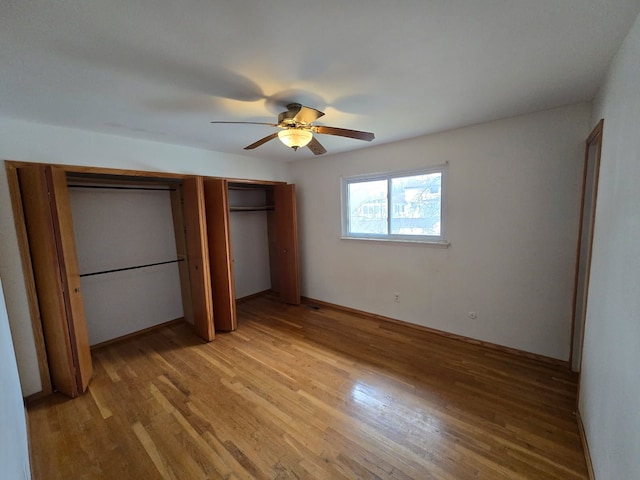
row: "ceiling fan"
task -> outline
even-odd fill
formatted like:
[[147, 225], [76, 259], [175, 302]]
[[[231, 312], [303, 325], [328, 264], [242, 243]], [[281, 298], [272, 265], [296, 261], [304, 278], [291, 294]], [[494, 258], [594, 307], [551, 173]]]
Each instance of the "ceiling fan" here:
[[263, 125], [280, 128], [281, 130], [265, 137], [245, 147], [245, 151], [254, 149], [277, 137], [287, 146], [296, 150], [301, 147], [307, 146], [316, 156], [327, 152], [312, 133], [333, 135], [367, 141], [371, 141], [375, 138], [373, 133], [361, 131], [311, 124], [325, 114], [321, 111], [295, 103], [287, 104], [287, 110], [278, 115], [278, 123], [249, 122], [233, 121], [212, 121], [213, 124], [244, 124]]

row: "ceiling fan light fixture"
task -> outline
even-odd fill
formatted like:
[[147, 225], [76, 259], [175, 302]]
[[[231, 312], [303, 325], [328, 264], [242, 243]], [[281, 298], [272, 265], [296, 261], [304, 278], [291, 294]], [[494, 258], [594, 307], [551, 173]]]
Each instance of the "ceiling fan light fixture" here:
[[283, 144], [296, 150], [301, 147], [305, 146], [313, 139], [313, 134], [309, 130], [294, 128], [285, 129], [278, 132], [278, 136]]

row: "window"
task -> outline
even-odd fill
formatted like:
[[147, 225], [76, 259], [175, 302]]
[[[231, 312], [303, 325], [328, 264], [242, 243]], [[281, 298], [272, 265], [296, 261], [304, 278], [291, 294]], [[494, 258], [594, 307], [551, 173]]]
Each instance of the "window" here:
[[444, 233], [444, 197], [447, 164], [420, 170], [405, 172], [394, 172], [351, 177], [343, 179], [342, 203], [342, 238], [352, 238], [409, 241], [446, 244]]

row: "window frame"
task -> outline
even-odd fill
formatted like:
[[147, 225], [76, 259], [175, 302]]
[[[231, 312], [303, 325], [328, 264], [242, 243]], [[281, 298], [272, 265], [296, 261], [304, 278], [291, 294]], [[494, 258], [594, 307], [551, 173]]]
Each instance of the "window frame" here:
[[[341, 178], [341, 239], [350, 240], [367, 240], [385, 242], [416, 243], [444, 246], [450, 245], [446, 238], [446, 200], [448, 188], [447, 182], [448, 162], [443, 164], [416, 169], [356, 175]], [[349, 232], [350, 211], [349, 206], [349, 184], [383, 180], [387, 181], [387, 194], [386, 203], [388, 232], [391, 232], [391, 223], [393, 208], [391, 201], [391, 183], [393, 179], [413, 176], [433, 174], [434, 173], [441, 173], [440, 199], [441, 203], [440, 214], [440, 235], [425, 235], [395, 234], [389, 233], [385, 234], [355, 233]]]

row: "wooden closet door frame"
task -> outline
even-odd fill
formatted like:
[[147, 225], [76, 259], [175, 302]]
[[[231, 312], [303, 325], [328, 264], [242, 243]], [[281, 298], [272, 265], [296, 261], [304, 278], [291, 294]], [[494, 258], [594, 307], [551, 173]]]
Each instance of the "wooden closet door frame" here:
[[93, 372], [93, 368], [83, 299], [81, 292], [81, 286], [72, 216], [71, 205], [65, 171], [50, 166], [46, 171], [50, 185], [52, 211], [57, 229], [56, 239], [61, 257], [61, 268], [63, 288], [71, 341], [76, 363], [76, 376], [79, 393], [86, 391]]
[[205, 202], [206, 219], [212, 282], [215, 325], [217, 330], [226, 331], [233, 331], [237, 329], [237, 324], [232, 250], [231, 243], [229, 203], [228, 196], [228, 183], [227, 179], [209, 178], [204, 180]]
[[300, 293], [299, 259], [295, 184], [280, 184], [273, 187], [274, 197], [274, 210], [278, 268], [278, 284], [280, 299], [285, 303], [296, 305], [301, 304]]
[[93, 370], [80, 287], [70, 206], [64, 172], [49, 166], [33, 165], [19, 168], [18, 173], [34, 275], [50, 372], [54, 388], [72, 398], [86, 390]]
[[36, 288], [26, 226], [24, 211], [18, 176], [18, 167], [11, 162], [5, 162], [5, 168], [7, 175], [10, 196], [11, 198], [12, 210], [17, 237], [26, 294], [34, 340], [41, 386], [41, 391], [30, 395], [28, 399], [33, 400], [52, 393], [51, 374], [44, 339], [43, 327]]
[[[589, 135], [585, 143], [585, 151], [582, 184], [580, 215], [576, 253], [576, 264], [574, 276], [574, 287], [572, 309], [572, 317], [571, 338], [569, 362], [571, 369], [580, 373], [582, 369], [582, 353], [586, 328], [586, 318], [592, 254], [596, 215], [603, 136], [604, 119], [601, 119]], [[590, 192], [590, 202], [587, 203], [587, 192]], [[592, 175], [591, 184], [588, 183], [589, 173]], [[590, 155], [593, 148], [595, 149], [594, 156]], [[574, 359], [577, 351], [578, 358]]]
[[202, 177], [184, 178], [182, 187], [183, 193], [183, 213], [184, 217], [191, 297], [194, 323], [194, 333], [205, 341], [212, 341], [215, 337], [215, 324], [216, 320], [212, 295], [212, 283], [209, 252], [209, 244], [205, 211], [205, 203], [204, 182]]

